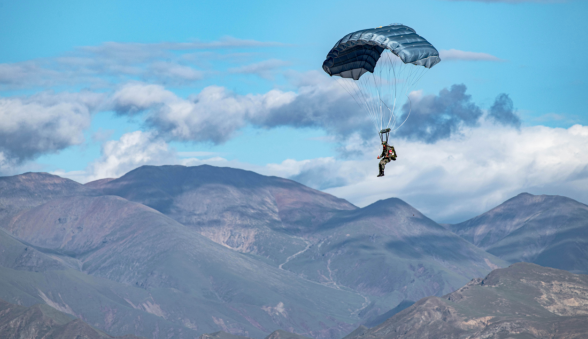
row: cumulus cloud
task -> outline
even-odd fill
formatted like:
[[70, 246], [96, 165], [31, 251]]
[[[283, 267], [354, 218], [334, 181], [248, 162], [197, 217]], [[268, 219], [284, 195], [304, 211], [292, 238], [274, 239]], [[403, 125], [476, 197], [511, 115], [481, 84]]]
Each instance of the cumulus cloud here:
[[83, 131], [89, 127], [92, 113], [96, 111], [102, 102], [104, 95], [90, 92], [70, 93], [58, 93], [44, 92], [28, 97], [0, 98], [0, 153], [5, 164], [11, 163], [18, 164], [42, 154], [53, 153], [73, 145], [81, 144], [84, 140]]
[[130, 114], [130, 115], [147, 110], [162, 104], [179, 100], [177, 96], [160, 85], [137, 83], [128, 83], [122, 87], [111, 96], [111, 108], [116, 112], [120, 114]]
[[135, 131], [130, 133], [125, 134], [118, 140], [108, 141], [103, 144], [101, 152], [101, 157], [90, 165], [86, 171], [86, 175], [82, 176], [77, 172], [72, 176], [79, 180], [90, 181], [102, 178], [109, 178], [118, 177], [134, 169], [143, 165], [161, 165], [173, 163], [177, 162], [177, 156], [174, 150], [169, 147], [167, 143], [150, 132]]
[[[240, 129], [248, 125], [264, 128], [286, 127], [301, 128], [319, 128], [338, 138], [348, 138], [352, 136], [361, 144], [374, 137], [373, 124], [360, 106], [334, 81], [310, 71], [303, 79], [295, 79], [294, 83], [298, 85], [297, 91], [284, 91], [275, 89], [262, 94], [239, 95], [218, 86], [205, 87], [201, 92], [186, 99], [177, 96], [162, 86], [139, 83], [132, 83], [124, 86], [112, 96], [112, 108], [120, 114], [134, 114], [147, 111], [146, 123], [167, 140], [223, 143], [236, 135]], [[398, 120], [407, 122], [394, 134], [398, 137], [434, 143], [460, 133], [463, 128], [477, 126], [483, 114], [482, 109], [474, 103], [465, 85], [459, 84], [440, 91], [438, 95], [424, 95], [420, 92], [410, 93], [410, 98], [402, 108], [403, 113]], [[521, 125], [520, 120], [514, 111], [512, 101], [506, 94], [500, 94], [489, 111], [488, 117], [495, 122], [517, 128]], [[358, 150], [343, 146], [339, 151], [350, 155]], [[316, 82], [307, 79], [316, 78]]]
[[500, 62], [504, 60], [490, 54], [478, 52], [474, 52], [464, 51], [453, 49], [448, 50], [440, 50], [440, 56], [443, 61], [450, 61], [454, 60], [465, 61], [489, 61]]
[[279, 90], [275, 89], [263, 94], [238, 95], [218, 86], [210, 86], [205, 88], [198, 94], [185, 99], [176, 96], [161, 86], [136, 83], [125, 86], [114, 94], [112, 104], [115, 110], [121, 114], [132, 114], [142, 111], [148, 111], [147, 122], [163, 136], [170, 140], [222, 143], [233, 137], [238, 130], [249, 124], [264, 128], [287, 126], [299, 128], [322, 128], [337, 135], [348, 135], [357, 131], [363, 131], [366, 137], [371, 130], [364, 115], [358, 113], [354, 102], [333, 81], [327, 86], [301, 86], [297, 92]]
[[[24, 98], [5, 98], [0, 100], [0, 132], [7, 137], [0, 141], [0, 147], [6, 165], [12, 160], [18, 163], [35, 158], [39, 155], [58, 151], [83, 142], [83, 131], [89, 127], [92, 113], [97, 111], [112, 110], [122, 115], [142, 114], [146, 126], [153, 135], [168, 141], [208, 142], [218, 144], [225, 142], [235, 136], [244, 126], [254, 126], [260, 128], [290, 127], [295, 128], [320, 128], [338, 139], [353, 138], [354, 143], [339, 147], [340, 154], [356, 154], [375, 134], [368, 118], [345, 91], [334, 81], [321, 74], [310, 72], [305, 74], [290, 75], [298, 91], [286, 91], [275, 89], [262, 94], [238, 95], [223, 87], [213, 86], [206, 87], [199, 93], [186, 98], [180, 97], [160, 85], [131, 82], [126, 84], [110, 95], [88, 92], [55, 94], [47, 92]], [[460, 134], [462, 129], [478, 126], [483, 111], [473, 102], [464, 85], [455, 85], [448, 89], [444, 89], [437, 95], [423, 95], [419, 92], [412, 93], [410, 102], [403, 107], [404, 116], [411, 115], [404, 126], [396, 132], [395, 137], [432, 143]], [[505, 93], [498, 96], [488, 114], [488, 120], [511, 127], [520, 127], [520, 120], [514, 111], [512, 101]], [[320, 187], [331, 187], [340, 184], [334, 179]], [[105, 133], [94, 135], [94, 140], [106, 140]]]
[[424, 96], [420, 93], [412, 93], [410, 99], [403, 107], [403, 115], [399, 121], [403, 121], [408, 117], [405, 124], [396, 133], [397, 136], [415, 140], [422, 140], [428, 143], [433, 143], [448, 138], [452, 135], [460, 132], [463, 127], [471, 127], [476, 126], [483, 113], [481, 109], [473, 102], [470, 95], [466, 94], [467, 87], [463, 84], [459, 85], [454, 85], [449, 89], [442, 89], [438, 96], [430, 95]]
[[498, 123], [502, 124], [506, 126], [511, 126], [516, 128], [520, 128], [521, 124], [521, 120], [514, 110], [513, 102], [508, 95], [503, 93], [499, 95], [496, 99], [494, 103], [489, 110], [488, 117]]

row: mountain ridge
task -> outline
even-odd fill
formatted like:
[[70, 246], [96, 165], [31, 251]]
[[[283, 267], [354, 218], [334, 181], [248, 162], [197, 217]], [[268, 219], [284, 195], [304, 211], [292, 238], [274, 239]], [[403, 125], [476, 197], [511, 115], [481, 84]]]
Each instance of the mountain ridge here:
[[426, 297], [373, 328], [360, 327], [344, 339], [409, 339], [462, 338], [476, 339], [489, 338], [579, 338], [585, 338], [588, 334], [588, 276], [580, 275], [527, 263], [517, 263], [503, 269], [494, 270], [484, 278], [475, 279], [456, 291], [441, 297]]
[[[468, 281], [507, 263], [485, 252], [436, 223], [399, 198], [384, 199], [360, 209], [346, 201], [286, 179], [263, 176], [252, 172], [208, 166], [144, 166], [116, 179], [104, 179], [83, 185], [62, 181], [61, 194], [39, 195], [32, 203], [19, 210], [14, 209], [0, 225], [21, 245], [5, 247], [20, 265], [12, 262], [0, 268], [0, 286], [9, 286], [0, 297], [9, 298], [16, 296], [27, 303], [45, 301], [82, 316], [98, 327], [114, 334], [121, 334], [132, 324], [140, 335], [162, 337], [163, 332], [190, 335], [223, 331], [237, 335], [261, 338], [277, 328], [319, 339], [337, 339], [362, 323], [382, 322], [381, 315], [398, 312], [400, 306], [430, 295], [440, 296], [457, 289]], [[80, 294], [75, 289], [92, 296], [92, 302], [85, 306], [76, 301]], [[100, 311], [89, 308], [97, 301], [102, 304]], [[23, 255], [27, 246], [34, 255]]]
[[448, 226], [453, 232], [484, 250], [512, 263], [522, 261], [535, 263], [545, 266], [563, 269], [577, 273], [588, 273], [588, 206], [567, 197], [550, 195], [534, 195], [527, 193], [521, 193], [490, 210], [478, 216], [461, 223]]

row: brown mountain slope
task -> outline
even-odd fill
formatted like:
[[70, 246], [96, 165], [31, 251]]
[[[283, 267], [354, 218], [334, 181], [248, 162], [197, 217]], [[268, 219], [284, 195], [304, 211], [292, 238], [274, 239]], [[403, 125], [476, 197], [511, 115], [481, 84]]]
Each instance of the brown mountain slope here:
[[588, 276], [580, 275], [527, 263], [518, 263], [507, 268], [494, 270], [484, 279], [476, 279], [460, 289], [441, 298], [429, 297], [422, 299], [407, 309], [395, 315], [382, 324], [371, 329], [357, 329], [345, 339], [377, 339], [381, 338], [394, 339], [413, 339], [442, 338], [450, 339], [505, 338], [550, 338], [555, 339], [588, 338]]
[[253, 172], [236, 169], [203, 165], [194, 167], [176, 166], [142, 166], [117, 179], [92, 182], [86, 185], [109, 195], [116, 195], [151, 207], [185, 225], [193, 228], [203, 235], [216, 242], [241, 252], [255, 254], [268, 259], [277, 266], [290, 256], [304, 249], [308, 245], [305, 241], [297, 237], [308, 233], [340, 211], [355, 210], [355, 206], [346, 201], [283, 178], [263, 176]]

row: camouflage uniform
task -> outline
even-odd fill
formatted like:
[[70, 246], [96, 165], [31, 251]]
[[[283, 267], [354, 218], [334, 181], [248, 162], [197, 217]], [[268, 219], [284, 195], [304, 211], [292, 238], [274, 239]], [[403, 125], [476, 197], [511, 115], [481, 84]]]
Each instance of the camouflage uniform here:
[[379, 163], [380, 176], [384, 175], [384, 171], [385, 165], [391, 161], [395, 161], [397, 157], [397, 155], [393, 146], [390, 146], [386, 144], [383, 148], [382, 154], [380, 156], [381, 160]]

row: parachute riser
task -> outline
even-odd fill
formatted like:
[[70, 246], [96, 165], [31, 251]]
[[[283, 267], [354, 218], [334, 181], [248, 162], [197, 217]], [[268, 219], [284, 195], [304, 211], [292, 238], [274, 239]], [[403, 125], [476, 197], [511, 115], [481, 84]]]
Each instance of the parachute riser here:
[[379, 133], [380, 139], [382, 144], [388, 144], [389, 139], [389, 135], [391, 130], [390, 128], [385, 128], [387, 129], [382, 129]]

